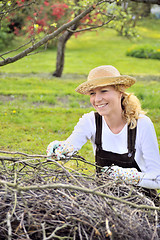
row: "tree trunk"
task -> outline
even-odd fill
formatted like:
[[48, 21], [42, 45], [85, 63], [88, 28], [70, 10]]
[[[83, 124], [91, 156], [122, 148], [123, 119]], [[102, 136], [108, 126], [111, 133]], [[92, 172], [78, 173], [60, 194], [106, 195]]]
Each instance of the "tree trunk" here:
[[[74, 33], [66, 30], [63, 34], [59, 37], [57, 45], [57, 53], [56, 66], [56, 70], [54, 71], [53, 76], [57, 77], [61, 77], [63, 70], [64, 66], [64, 62], [65, 52], [66, 43]], [[79, 24], [80, 23], [77, 23], [73, 25], [70, 29], [74, 31], [75, 30], [76, 30]]]

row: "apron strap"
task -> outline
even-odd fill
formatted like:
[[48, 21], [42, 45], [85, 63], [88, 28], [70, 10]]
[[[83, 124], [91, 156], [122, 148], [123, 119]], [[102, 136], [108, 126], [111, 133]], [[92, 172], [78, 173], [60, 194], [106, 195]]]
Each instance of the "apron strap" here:
[[128, 156], [131, 157], [133, 153], [134, 155], [136, 150], [135, 147], [135, 142], [136, 138], [137, 126], [133, 129], [130, 129], [130, 124], [128, 127]]
[[102, 141], [101, 143], [102, 136], [101, 138], [102, 132], [102, 119], [101, 115], [98, 114], [98, 112], [95, 112], [95, 117], [96, 127], [96, 131], [95, 142], [96, 146], [98, 149], [102, 149]]

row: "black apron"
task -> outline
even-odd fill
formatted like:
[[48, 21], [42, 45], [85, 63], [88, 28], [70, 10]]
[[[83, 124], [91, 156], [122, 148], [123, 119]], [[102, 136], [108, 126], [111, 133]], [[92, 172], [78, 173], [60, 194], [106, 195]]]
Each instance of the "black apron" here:
[[[136, 162], [134, 158], [136, 149], [135, 148], [136, 133], [137, 127], [133, 129], [130, 129], [128, 125], [128, 152], [123, 154], [114, 153], [110, 151], [106, 151], [102, 149], [102, 116], [95, 112], [96, 130], [95, 142], [96, 146], [96, 153], [95, 157], [96, 167], [96, 172], [98, 176], [101, 172], [102, 167], [107, 166], [117, 165], [117, 166], [125, 168], [135, 168], [140, 172], [142, 171], [141, 170]], [[147, 196], [151, 198], [154, 202], [156, 206], [160, 206], [160, 199], [159, 197], [156, 189], [151, 189], [141, 188], [143, 193]]]
[[141, 171], [134, 158], [135, 156], [135, 146], [136, 132], [136, 128], [132, 129], [131, 130], [128, 125], [128, 129], [128, 152], [123, 154], [114, 153], [109, 151], [106, 151], [102, 149], [102, 116], [100, 115], [96, 112], [95, 114], [96, 124], [96, 134], [95, 138], [96, 150], [96, 154], [95, 158], [97, 167], [96, 168], [97, 173], [101, 172], [101, 167], [108, 166], [116, 165], [120, 167], [127, 168], [135, 168], [139, 171]]

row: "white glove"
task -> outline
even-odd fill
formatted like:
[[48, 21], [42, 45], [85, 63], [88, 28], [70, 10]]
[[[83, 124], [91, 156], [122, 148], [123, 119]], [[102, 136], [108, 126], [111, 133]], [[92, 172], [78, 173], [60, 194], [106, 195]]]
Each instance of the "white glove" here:
[[134, 184], [134, 185], [138, 184], [141, 178], [141, 172], [137, 172], [139, 171], [135, 168], [124, 168], [116, 166], [110, 166], [112, 167], [105, 166], [102, 171], [109, 174], [109, 176], [117, 180], [120, 179], [121, 179], [127, 183], [128, 184]]
[[66, 141], [58, 141], [56, 140], [52, 142], [48, 145], [47, 150], [47, 156], [52, 157], [56, 157], [58, 160], [63, 158], [63, 159], [67, 156], [72, 156], [74, 152], [74, 146], [70, 144], [65, 142]]

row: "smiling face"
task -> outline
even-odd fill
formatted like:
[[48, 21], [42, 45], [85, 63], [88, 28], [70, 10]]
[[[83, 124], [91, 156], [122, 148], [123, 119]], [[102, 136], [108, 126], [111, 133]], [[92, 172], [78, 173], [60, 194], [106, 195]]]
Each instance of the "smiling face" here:
[[113, 86], [108, 86], [106, 87], [99, 87], [94, 89], [90, 91], [90, 101], [92, 105], [99, 114], [103, 116], [115, 116], [120, 113], [121, 115], [122, 110], [121, 106], [121, 102], [122, 92], [121, 94], [118, 90], [117, 92]]

